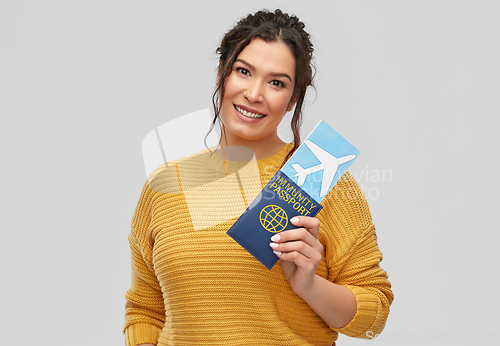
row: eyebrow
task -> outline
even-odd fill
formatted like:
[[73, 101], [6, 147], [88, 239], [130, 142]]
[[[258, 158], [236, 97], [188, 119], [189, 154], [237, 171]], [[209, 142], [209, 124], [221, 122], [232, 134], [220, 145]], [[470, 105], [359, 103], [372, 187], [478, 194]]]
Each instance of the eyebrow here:
[[[286, 73], [270, 73], [271, 76], [278, 77], [284, 77], [290, 80], [291, 83], [293, 83], [292, 78]], [[246, 61], [238, 58], [238, 59], [235, 60], [235, 62], [240, 62], [246, 65], [250, 68], [255, 71], [256, 70], [255, 66], [254, 66]]]

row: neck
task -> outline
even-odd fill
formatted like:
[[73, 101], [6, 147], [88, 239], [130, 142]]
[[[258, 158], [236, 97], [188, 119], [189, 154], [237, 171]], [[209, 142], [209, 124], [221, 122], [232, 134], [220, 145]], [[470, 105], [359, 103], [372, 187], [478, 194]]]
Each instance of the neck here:
[[220, 144], [222, 148], [226, 147], [244, 147], [250, 149], [254, 154], [256, 159], [263, 159], [269, 157], [273, 155], [283, 148], [286, 143], [279, 138], [276, 132], [275, 136], [271, 136], [268, 138], [257, 140], [247, 140], [237, 137], [231, 136], [231, 134], [226, 133], [226, 135], [223, 133], [221, 136]]

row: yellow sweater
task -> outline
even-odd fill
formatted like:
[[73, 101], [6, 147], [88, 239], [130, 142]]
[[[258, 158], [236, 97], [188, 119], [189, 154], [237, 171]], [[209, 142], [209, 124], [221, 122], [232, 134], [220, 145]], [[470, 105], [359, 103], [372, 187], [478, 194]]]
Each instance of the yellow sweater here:
[[374, 225], [363, 193], [348, 171], [321, 203], [324, 207], [317, 217], [321, 221], [320, 240], [325, 250], [317, 274], [351, 289], [357, 301], [357, 312], [349, 324], [339, 329], [329, 327], [306, 303], [293, 292], [282, 272], [280, 260], [270, 271], [225, 233], [280, 167], [287, 152], [292, 147], [288, 144], [274, 156], [245, 165], [220, 159], [217, 155], [204, 151], [163, 168], [154, 173], [145, 185], [133, 217], [129, 240], [132, 253], [132, 284], [126, 294], [125, 345], [132, 346], [143, 343], [168, 345], [334, 345], [339, 332], [350, 336], [364, 338], [380, 333], [385, 324], [393, 298], [386, 272], [378, 266], [383, 257], [378, 248]]

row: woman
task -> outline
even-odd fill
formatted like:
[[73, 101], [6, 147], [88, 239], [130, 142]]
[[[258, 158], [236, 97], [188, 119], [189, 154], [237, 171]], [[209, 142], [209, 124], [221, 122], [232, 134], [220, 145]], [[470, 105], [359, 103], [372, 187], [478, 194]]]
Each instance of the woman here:
[[[132, 251], [132, 286], [126, 293], [125, 345], [334, 345], [339, 332], [354, 337], [367, 338], [382, 332], [393, 297], [387, 275], [379, 266], [382, 256], [377, 245], [375, 231], [367, 204], [362, 192], [349, 173], [345, 174], [322, 203], [324, 209], [314, 218], [302, 216], [289, 220], [298, 228], [273, 235], [269, 244], [281, 260], [271, 270], [267, 269], [229, 237], [226, 232], [238, 217], [222, 220], [202, 229], [196, 228], [185, 178], [193, 182], [220, 169], [227, 177], [221, 191], [210, 190], [211, 194], [221, 194], [221, 210], [234, 208], [241, 195], [248, 206], [244, 189], [230, 187], [245, 185], [229, 183], [231, 162], [205, 151], [178, 162], [158, 174], [145, 185], [132, 222], [132, 229], [129, 239]], [[296, 17], [278, 11], [260, 11], [241, 20], [224, 37], [217, 51], [220, 55], [217, 86], [214, 96], [215, 122], [220, 120], [222, 131], [220, 146], [223, 152], [233, 146], [250, 148], [257, 158], [259, 189], [263, 187], [298, 146], [302, 106], [307, 86], [312, 84], [311, 60], [313, 48], [303, 24]], [[294, 144], [286, 144], [277, 136], [277, 127], [286, 112], [294, 110], [291, 126], [294, 136]], [[209, 189], [211, 184], [199, 183], [196, 189]], [[348, 197], [341, 191], [349, 191]]]

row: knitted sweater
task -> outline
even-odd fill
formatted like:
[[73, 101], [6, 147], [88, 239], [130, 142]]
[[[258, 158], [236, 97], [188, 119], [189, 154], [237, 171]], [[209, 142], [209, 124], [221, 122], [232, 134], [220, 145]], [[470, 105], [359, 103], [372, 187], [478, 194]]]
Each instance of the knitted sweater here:
[[125, 337], [127, 346], [148, 343], [166, 345], [334, 345], [339, 333], [361, 338], [381, 333], [386, 321], [393, 296], [386, 272], [378, 266], [383, 257], [378, 248], [375, 230], [364, 194], [350, 174], [346, 172], [322, 203], [324, 209], [316, 216], [321, 222], [319, 238], [324, 247], [323, 258], [317, 271], [320, 276], [350, 289], [356, 298], [357, 311], [353, 319], [343, 328], [331, 328], [299, 297], [293, 292], [281, 269], [281, 259], [270, 271], [225, 233], [280, 167], [291, 145], [287, 145], [273, 156], [248, 164], [226, 161], [206, 150], [157, 170], [145, 184], [133, 217], [129, 240], [132, 253], [132, 284], [126, 294]]

